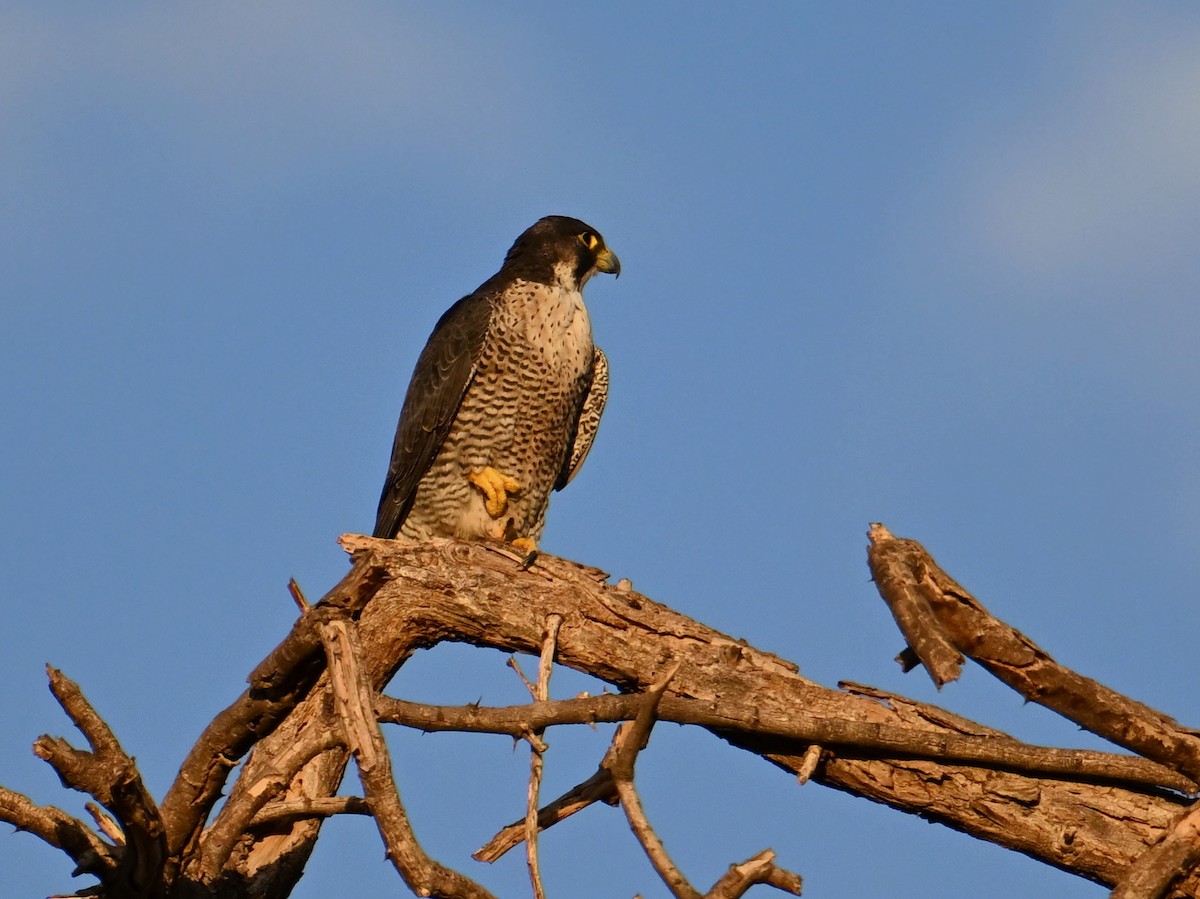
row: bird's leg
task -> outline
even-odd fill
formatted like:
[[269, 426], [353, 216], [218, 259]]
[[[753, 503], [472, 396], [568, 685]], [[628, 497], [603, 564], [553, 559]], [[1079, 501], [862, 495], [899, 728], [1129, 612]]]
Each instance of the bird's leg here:
[[535, 540], [530, 537], [520, 536], [514, 526], [513, 519], [509, 517], [499, 534], [501, 540], [523, 553], [521, 569], [528, 568], [538, 556], [539, 550]]
[[524, 537], [519, 537], [510, 541], [510, 545], [524, 553], [520, 566], [521, 570], [528, 569], [538, 557], [539, 551], [536, 543], [532, 538]]
[[[501, 473], [489, 465], [481, 470], [468, 475], [468, 480], [484, 493], [486, 510], [491, 517], [498, 520], [504, 515], [508, 504], [508, 495], [520, 491], [520, 484], [514, 479]], [[502, 523], [498, 521], [494, 528], [493, 535], [523, 553], [520, 566], [523, 569], [528, 568], [538, 556], [538, 549], [535, 541], [531, 538], [519, 536], [513, 525], [513, 518]]]
[[485, 494], [485, 509], [492, 518], [498, 518], [504, 514], [508, 503], [508, 494], [517, 492], [520, 488], [519, 483], [514, 479], [499, 472], [490, 466], [486, 466], [480, 471], [471, 473], [467, 476], [469, 481]]
[[538, 557], [539, 553], [535, 546], [530, 550], [526, 550], [526, 546], [532, 542], [519, 537], [520, 543], [513, 541], [496, 542], [498, 543], [487, 542], [482, 544], [488, 549], [517, 563], [518, 570], [529, 570]]

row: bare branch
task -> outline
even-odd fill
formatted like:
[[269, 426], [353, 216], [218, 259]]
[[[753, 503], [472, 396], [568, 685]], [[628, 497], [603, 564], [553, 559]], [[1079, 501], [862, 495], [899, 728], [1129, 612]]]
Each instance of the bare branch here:
[[991, 616], [975, 598], [945, 573], [917, 541], [894, 538], [883, 525], [873, 524], [870, 531], [872, 545], [867, 549], [873, 571], [887, 571], [886, 576], [875, 576], [881, 591], [898, 583], [920, 591], [939, 624], [950, 637], [954, 645], [1023, 696], [1050, 709], [1102, 737], [1160, 763], [1175, 768], [1194, 781], [1200, 781], [1200, 736], [1182, 727], [1170, 717], [1060, 665], [1025, 635]]
[[[305, 642], [326, 613], [321, 606], [333, 606], [358, 616], [388, 572], [377, 566], [375, 548], [369, 547], [353, 551], [354, 571], [293, 629], [296, 644], [284, 645], [258, 668], [250, 690], [221, 715], [189, 756], [201, 775], [206, 763], [231, 764], [254, 744], [211, 828], [200, 839], [200, 828], [218, 794], [226, 772], [204, 783], [181, 776], [177, 781], [182, 813], [195, 819], [192, 837], [184, 841], [178, 857], [183, 879], [204, 884], [204, 869], [214, 857], [225, 859], [217, 868], [225, 883], [242, 882], [253, 885], [264, 899], [283, 899], [296, 887], [321, 830], [322, 818], [302, 818], [287, 826], [244, 831], [264, 801], [290, 800], [333, 795], [343, 777], [348, 754], [339, 742], [317, 751], [287, 780], [276, 764], [280, 758], [293, 758], [296, 747], [311, 746], [319, 735], [341, 732], [331, 711], [323, 650], [313, 658], [306, 655]], [[373, 684], [380, 687], [413, 648], [407, 632], [384, 618], [372, 632], [378, 652], [370, 661]], [[229, 739], [237, 752], [225, 753], [222, 741]], [[195, 806], [185, 803], [193, 791], [200, 797]], [[244, 840], [236, 836], [236, 827], [243, 827]]]
[[506, 663], [515, 673], [529, 693], [532, 699], [537, 700], [537, 691], [536, 686], [524, 673], [515, 657], [510, 656]]
[[370, 816], [372, 812], [369, 802], [361, 797], [353, 796], [334, 796], [330, 797], [276, 801], [271, 802], [261, 808], [251, 821], [249, 827], [254, 829], [283, 824], [289, 824], [297, 820], [330, 817], [336, 815], [355, 815]]
[[1200, 865], [1200, 803], [1192, 806], [1164, 836], [1162, 840], [1142, 853], [1133, 863], [1111, 894], [1111, 899], [1160, 899], [1168, 894], [1172, 884]]
[[[169, 871], [177, 868], [182, 857], [194, 854], [200, 833], [221, 793], [229, 773], [256, 742], [269, 735], [312, 687], [324, 667], [324, 658], [311, 615], [302, 615], [289, 634], [250, 675], [250, 688], [212, 721], [192, 747], [161, 805], [171, 863]], [[322, 599], [321, 604], [357, 613], [381, 586], [387, 573], [370, 551], [359, 554], [350, 572]]]
[[733, 865], [716, 883], [710, 891], [705, 895], [704, 899], [738, 899], [754, 884], [768, 884], [782, 891], [801, 896], [802, 882], [800, 876], [780, 868], [774, 864], [775, 853], [769, 848], [742, 863]]
[[0, 786], [0, 820], [39, 838], [70, 856], [76, 864], [76, 874], [89, 873], [104, 879], [112, 874], [118, 865], [113, 847], [107, 844], [82, 822], [54, 806], [39, 806], [20, 793]]
[[681, 666], [677, 661], [666, 674], [647, 691], [638, 714], [634, 720], [623, 724], [619, 727], [603, 764], [611, 771], [615, 788], [630, 826], [658, 874], [677, 899], [703, 899], [671, 859], [662, 842], [648, 821], [633, 782], [637, 755], [646, 746], [656, 718], [656, 708], [668, 685]]
[[245, 788], [229, 798], [207, 832], [193, 863], [197, 879], [204, 883], [213, 883], [220, 876], [236, 845], [262, 808], [290, 784], [300, 770], [319, 755], [342, 745], [341, 736], [327, 728], [313, 728], [300, 739], [272, 758], [269, 770], [257, 773]]
[[[656, 718], [695, 724], [793, 774], [944, 823], [1104, 883], [1116, 883], [1153, 844], [1183, 846], [1189, 836], [1180, 792], [1195, 793], [1196, 782], [1147, 759], [1022, 744], [1006, 735], [932, 707], [861, 687], [848, 694], [803, 680], [792, 664], [703, 626], [635, 592], [627, 582], [609, 587], [602, 572], [542, 554], [527, 572], [484, 547], [441, 541], [418, 545], [348, 536], [355, 569], [321, 604], [304, 612], [290, 635], [255, 672], [250, 689], [205, 730], [164, 802], [163, 824], [176, 851], [161, 871], [173, 894], [208, 893], [281, 899], [292, 890], [326, 815], [374, 813], [399, 870], [404, 852], [420, 853], [396, 789], [377, 718], [424, 729], [509, 733], [544, 749], [541, 732], [556, 724], [630, 721], [646, 705], [644, 690], [663, 681], [664, 658], [685, 663], [657, 700]], [[538, 681], [543, 683], [551, 661], [603, 678], [625, 693], [497, 709], [424, 706], [375, 695], [414, 651], [448, 640], [543, 656]], [[1018, 634], [1013, 638], [930, 562], [908, 584], [958, 647], [961, 621], [976, 615], [990, 630], [969, 631], [972, 653], [994, 667], [1049, 672], [1044, 654]], [[535, 814], [538, 787], [531, 762], [531, 796], [524, 819], [498, 834], [476, 857], [492, 858], [597, 799], [612, 803], [618, 788], [607, 767]], [[732, 868], [707, 894], [715, 899], [742, 894], [752, 882], [799, 889], [799, 878], [777, 868], [769, 850]], [[79, 718], [94, 752], [82, 752], [49, 737], [38, 743], [72, 782], [86, 786], [83, 772], [112, 737], [88, 718], [86, 702]], [[67, 816], [68, 834], [88, 848], [72, 850], [105, 876], [92, 846], [105, 847], [109, 874], [117, 873], [122, 853]], [[352, 734], [366, 798], [335, 797], [348, 756], [341, 731]], [[438, 896], [487, 896], [481, 887], [430, 860]], [[54, 812], [10, 801], [0, 792], [0, 815], [50, 832]], [[648, 847], [655, 843], [629, 776], [622, 774], [626, 811]], [[211, 826], [204, 828], [229, 771], [251, 745], [255, 746]], [[335, 654], [353, 660], [330, 667], [318, 646], [320, 632], [332, 629]], [[1200, 896], [1200, 875], [1190, 870], [1172, 887], [1179, 895]], [[619, 745], [636, 757], [637, 728], [624, 727]], [[563, 628], [551, 648], [546, 626], [555, 615]], [[1176, 848], [1182, 860], [1171, 876], [1188, 869], [1191, 850]], [[1175, 735], [1186, 746], [1194, 735]]]
[[[718, 705], [727, 697], [744, 697], [764, 721], [808, 720], [891, 726], [904, 723], [938, 737], [964, 735], [951, 715], [904, 718], [900, 711], [867, 697], [846, 694], [801, 678], [792, 664], [691, 620], [635, 591], [604, 584], [604, 572], [542, 554], [533, 571], [523, 572], [482, 547], [446, 541], [411, 544], [347, 535], [342, 544], [356, 553], [373, 551], [388, 568], [388, 581], [361, 616], [361, 629], [373, 683], [379, 684], [416, 648], [451, 640], [512, 652], [536, 653], [546, 615], [564, 613], [572, 639], [559, 642], [557, 662], [607, 680], [621, 690], [640, 691], [660, 676], [666, 646], [683, 653], [687, 661], [664, 699], [683, 697]], [[1155, 841], [1179, 814], [1181, 799], [1149, 788], [1085, 784], [1051, 775], [1028, 776], [987, 767], [913, 760], [884, 750], [855, 759], [842, 751], [825, 754], [811, 780], [929, 818], [1104, 883], [1115, 883], [1133, 858]], [[734, 745], [758, 754], [794, 776], [803, 766], [804, 748], [772, 736], [761, 738], [717, 731]], [[326, 775], [331, 791], [340, 772], [330, 764]], [[1200, 878], [1189, 878], [1183, 889], [1200, 891]], [[830, 748], [823, 736], [812, 740]], [[975, 724], [975, 736], [988, 732]]]
[[[658, 719], [701, 726], [727, 738], [733, 734], [762, 737], [772, 736], [806, 745], [790, 748], [801, 751], [813, 744], [835, 746], [842, 757], [904, 756], [979, 765], [1017, 772], [1145, 786], [1165, 787], [1187, 793], [1195, 792], [1197, 784], [1164, 766], [1139, 758], [1095, 751], [1033, 746], [996, 732], [986, 735], [934, 732], [917, 728], [840, 719], [813, 719], [801, 711], [783, 720], [770, 715], [761, 709], [722, 698], [718, 702], [686, 699], [667, 695], [659, 702]], [[531, 731], [539, 733], [553, 725], [616, 722], [636, 718], [642, 697], [635, 694], [605, 695], [509, 707], [433, 706], [381, 696], [376, 701], [379, 720], [429, 731], [457, 731], [506, 734], [518, 739]]]
[[888, 605], [898, 627], [905, 638], [913, 658], [904, 653], [898, 659], [907, 672], [918, 662], [922, 664], [939, 690], [946, 683], [957, 679], [960, 675], [964, 658], [930, 608], [928, 600], [912, 581], [907, 566], [898, 564], [889, 550], [894, 544], [880, 543], [868, 555], [870, 569], [880, 594]]
[[44, 735], [34, 743], [34, 752], [54, 768], [65, 786], [87, 793], [114, 815], [125, 834], [125, 844], [117, 870], [110, 875], [110, 880], [139, 896], [156, 897], [166, 895], [165, 873], [166, 847], [163, 823], [153, 798], [145, 787], [134, 761], [122, 748], [111, 730], [87, 700], [78, 686], [58, 670], [47, 666], [51, 692], [86, 739], [92, 751], [77, 750], [64, 740]]
[[291, 577], [288, 584], [288, 591], [293, 600], [302, 614], [308, 611], [311, 607], [303, 591], [295, 579]]
[[[544, 830], [597, 802], [615, 805], [618, 801], [611, 773], [607, 768], [601, 766], [597, 772], [541, 809], [538, 814], [538, 831]], [[525, 838], [525, 818], [504, 827], [490, 840], [471, 856], [478, 861], [490, 863], [495, 861]]]
[[[541, 877], [538, 856], [538, 840], [539, 826], [538, 819], [540, 786], [543, 772], [543, 755], [545, 748], [541, 730], [535, 730], [528, 741], [531, 747], [529, 784], [527, 795], [525, 826], [525, 837], [528, 870], [535, 899], [545, 899], [545, 892]], [[558, 634], [563, 621], [563, 615], [548, 615], [539, 662], [538, 677], [533, 696], [535, 701], [546, 702], [549, 696], [549, 686]]]
[[124, 847], [126, 838], [117, 821], [95, 802], [86, 802], [85, 809], [92, 817], [101, 833], [117, 846]]
[[800, 768], [796, 774], [797, 783], [800, 785], [806, 784], [811, 778], [821, 760], [822, 749], [820, 745], [816, 744], [810, 744], [804, 753], [803, 760]]
[[421, 848], [412, 829], [394, 781], [389, 755], [383, 735], [374, 716], [372, 690], [360, 664], [361, 651], [353, 622], [334, 619], [323, 625], [321, 632], [328, 656], [333, 694], [347, 742], [356, 760], [364, 792], [387, 848], [389, 857], [405, 882], [417, 895], [443, 897], [447, 899], [493, 899], [490, 893], [470, 879], [432, 860]]
[[553, 614], [547, 617], [543, 638], [543, 643], [539, 658], [538, 677], [535, 690], [534, 700], [545, 702], [549, 697], [549, 684], [553, 667], [559, 631], [564, 621], [562, 614]]

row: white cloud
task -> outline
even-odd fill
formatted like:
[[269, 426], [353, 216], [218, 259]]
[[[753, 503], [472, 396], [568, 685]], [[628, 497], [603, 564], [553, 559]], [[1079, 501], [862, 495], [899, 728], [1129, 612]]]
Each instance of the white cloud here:
[[1148, 22], [1140, 9], [1132, 13], [1141, 21], [1118, 15], [1103, 21], [1064, 20], [1059, 38], [1046, 43], [1044, 98], [1036, 113], [1020, 120], [989, 121], [988, 134], [976, 134], [969, 201], [978, 234], [1004, 264], [1032, 277], [1071, 278], [1073, 273], [1103, 271], [1122, 260], [1146, 262], [1195, 253], [1194, 238], [1200, 219], [1200, 32], [1199, 22]]
[[312, 167], [333, 156], [350, 163], [358, 154], [394, 155], [399, 162], [410, 158], [478, 160], [481, 145], [501, 160], [519, 153], [517, 133], [530, 98], [524, 73], [503, 60], [507, 36], [487, 33], [468, 19], [455, 22], [391, 4], [346, 4], [316, 0], [258, 0], [252, 3], [224, 1], [199, 4], [140, 4], [132, 6], [0, 11], [0, 112], [7, 132], [0, 137], [0, 162], [39, 167], [70, 124], [55, 118], [78, 113], [82, 104], [94, 116], [145, 130], [146, 140], [160, 140], [168, 149], [231, 178], [258, 178], [281, 166]]

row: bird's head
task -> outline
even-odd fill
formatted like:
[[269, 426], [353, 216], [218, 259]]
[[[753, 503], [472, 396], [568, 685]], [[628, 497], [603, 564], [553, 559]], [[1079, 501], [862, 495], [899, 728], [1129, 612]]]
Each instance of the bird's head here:
[[521, 277], [543, 283], [556, 284], [568, 289], [581, 289], [591, 275], [598, 271], [620, 276], [620, 263], [618, 257], [608, 248], [599, 232], [579, 219], [563, 216], [548, 216], [541, 219], [519, 236], [506, 256], [505, 266]]

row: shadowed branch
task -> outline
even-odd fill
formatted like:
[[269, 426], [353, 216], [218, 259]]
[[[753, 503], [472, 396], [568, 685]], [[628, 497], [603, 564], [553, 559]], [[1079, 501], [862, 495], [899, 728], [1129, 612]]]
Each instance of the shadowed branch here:
[[[541, 554], [527, 571], [487, 546], [446, 541], [412, 544], [349, 535], [342, 541], [355, 559], [349, 575], [313, 607], [303, 601], [297, 625], [250, 676], [250, 688], [205, 728], [159, 807], [145, 789], [131, 759], [76, 686], [52, 670], [54, 693], [89, 742], [90, 752], [46, 736], [36, 746], [70, 787], [89, 793], [112, 814], [92, 811], [107, 840], [60, 810], [0, 789], [0, 817], [65, 852], [83, 872], [98, 876], [97, 897], [160, 896], [166, 899], [283, 899], [291, 893], [329, 815], [372, 814], [400, 874], [416, 893], [482, 899], [491, 893], [422, 853], [402, 803], [379, 722], [435, 731], [494, 733], [535, 741], [547, 727], [622, 721], [613, 749], [594, 774], [558, 799], [537, 810], [537, 776], [532, 768], [526, 813], [475, 854], [487, 861], [596, 801], [623, 804], [632, 826], [677, 895], [698, 895], [656, 842], [633, 788], [632, 764], [655, 719], [696, 726], [787, 771], [784, 790], [807, 781], [871, 799], [1010, 848], [1102, 884], [1119, 885], [1121, 899], [1171, 894], [1200, 897], [1199, 830], [1190, 802], [1200, 771], [1200, 738], [1164, 715], [1060, 666], [1026, 637], [992, 616], [913, 541], [896, 540], [879, 525], [872, 530], [871, 569], [910, 645], [904, 656], [927, 664], [939, 685], [961, 675], [961, 656], [970, 657], [1022, 693], [1142, 756], [1034, 746], [931, 705], [858, 685], [830, 689], [801, 677], [795, 665], [681, 615], [593, 568]], [[425, 705], [379, 694], [415, 651], [447, 641], [542, 657], [532, 703], [504, 708]], [[766, 851], [731, 867], [705, 896], [726, 899], [762, 883], [798, 894], [801, 882]], [[551, 661], [605, 680], [618, 692], [551, 702], [547, 694]], [[357, 759], [364, 797], [337, 795], [350, 757]]]

